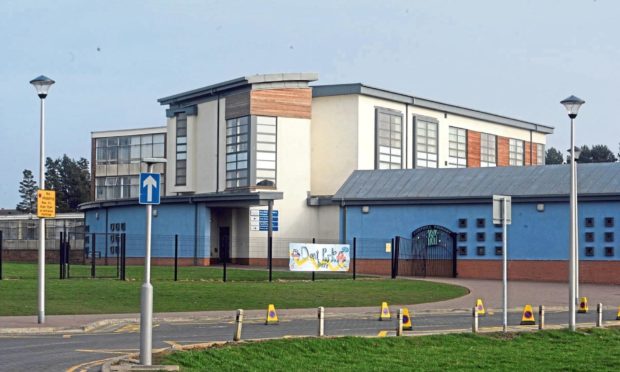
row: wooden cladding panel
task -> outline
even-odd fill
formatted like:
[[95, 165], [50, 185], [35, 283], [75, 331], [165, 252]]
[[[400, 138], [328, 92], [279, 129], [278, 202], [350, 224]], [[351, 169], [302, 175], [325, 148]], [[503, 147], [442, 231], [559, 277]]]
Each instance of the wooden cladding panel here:
[[467, 167], [480, 167], [481, 161], [481, 136], [480, 132], [469, 130], [467, 132]]
[[[532, 164], [535, 165], [540, 165], [537, 163], [538, 155], [538, 147], [536, 143], [532, 143]], [[544, 163], [544, 160], [543, 161]]]
[[250, 115], [250, 91], [244, 92], [226, 96], [225, 101], [225, 118], [230, 119]]
[[311, 117], [311, 111], [312, 93], [311, 88], [285, 88], [283, 89], [275, 89], [255, 90], [251, 91], [250, 103], [251, 113], [253, 115], [275, 116], [310, 119]]
[[498, 166], [509, 166], [509, 139], [505, 137], [502, 137], [498, 136], [497, 139], [497, 146], [498, 144], [497, 152], [498, 156], [497, 163]]

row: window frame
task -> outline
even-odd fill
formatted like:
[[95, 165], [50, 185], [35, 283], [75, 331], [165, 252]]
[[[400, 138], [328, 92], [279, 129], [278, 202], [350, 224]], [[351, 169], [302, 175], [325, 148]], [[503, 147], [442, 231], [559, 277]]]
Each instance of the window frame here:
[[[187, 148], [188, 132], [187, 113], [177, 113], [175, 119], [175, 182], [175, 186], [187, 186]], [[179, 129], [184, 129], [184, 135], [179, 136]], [[179, 173], [179, 169], [184, 169], [184, 174], [180, 176]], [[184, 128], [180, 127], [180, 121], [184, 124]], [[184, 147], [184, 150], [179, 151], [180, 146]], [[183, 139], [180, 143], [179, 139]]]
[[[524, 141], [519, 139], [509, 138], [509, 166], [523, 166], [525, 163], [525, 145]], [[514, 152], [512, 149], [514, 146]], [[518, 150], [521, 149], [521, 152]]]
[[[497, 167], [497, 135], [486, 133], [481, 133], [480, 156], [480, 167]], [[490, 137], [494, 138], [493, 139], [493, 145], [492, 149], [488, 144], [490, 143]], [[492, 161], [490, 161], [491, 151], [492, 151]]]
[[[375, 169], [403, 169], [404, 159], [403, 147], [404, 121], [403, 113], [397, 110], [381, 107], [375, 107]], [[383, 146], [381, 144], [381, 139], [387, 138], [380, 133], [387, 130], [381, 128], [381, 116], [384, 115], [388, 117], [388, 136], [389, 146]], [[399, 132], [392, 129], [392, 119], [397, 117], [400, 121], [399, 126], [401, 127]], [[381, 147], [386, 147], [389, 148], [389, 155], [381, 151]], [[400, 146], [398, 148], [392, 145], [393, 140], [400, 142]], [[389, 161], [381, 160], [382, 155], [389, 157]], [[392, 154], [395, 148], [399, 150], [399, 154], [397, 155]], [[392, 161], [392, 157], [398, 157], [400, 161], [396, 162]], [[393, 133], [398, 133], [398, 138], [393, 138]], [[382, 167], [382, 164], [387, 165], [387, 168]]]
[[[467, 168], [468, 149], [467, 142], [468, 133], [467, 129], [462, 128], [453, 126], [449, 126], [448, 167], [453, 168]], [[464, 151], [464, 157], [459, 156], [459, 152]], [[459, 145], [464, 145], [464, 149], [460, 150]], [[452, 135], [456, 135], [456, 140], [452, 140]], [[452, 156], [452, 151], [456, 151], [456, 156]], [[464, 143], [460, 141], [461, 137], [465, 138], [464, 139]], [[460, 160], [464, 160], [464, 164], [460, 164]], [[454, 149], [453, 145], [457, 146]]]
[[[412, 148], [413, 154], [413, 168], [439, 168], [439, 121], [435, 118], [419, 115], [413, 115], [413, 144]], [[428, 152], [429, 141], [428, 130], [429, 125], [434, 126], [435, 132], [435, 152], [433, 153]], [[418, 147], [423, 143], [418, 143], [419, 136], [418, 133], [418, 126], [420, 123], [424, 123], [424, 129], [426, 133], [424, 136], [425, 140], [423, 144], [428, 151], [420, 152]], [[420, 159], [418, 155], [422, 153], [426, 155], [426, 159]], [[435, 160], [429, 160], [428, 155], [435, 155]], [[424, 161], [427, 165], [419, 165], [418, 161]], [[436, 166], [428, 166], [429, 162], [434, 162]]]

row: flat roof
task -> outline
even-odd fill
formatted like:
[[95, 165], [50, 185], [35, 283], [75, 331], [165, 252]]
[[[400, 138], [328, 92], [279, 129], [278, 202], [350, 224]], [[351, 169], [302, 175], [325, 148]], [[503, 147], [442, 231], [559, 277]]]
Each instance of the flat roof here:
[[453, 114], [505, 125], [523, 129], [531, 130], [542, 133], [549, 134], [553, 133], [554, 127], [513, 118], [505, 116], [436, 101], [370, 86], [362, 83], [355, 83], [351, 84], [319, 85], [312, 86], [313, 90], [313, 97], [322, 97], [342, 95], [358, 94], [392, 101], [407, 104], [414, 106]]
[[305, 72], [303, 73], [287, 73], [259, 74], [246, 76], [210, 85], [200, 88], [161, 98], [157, 100], [161, 105], [174, 104], [183, 101], [188, 101], [211, 96], [228, 91], [242, 88], [254, 84], [276, 83], [283, 82], [303, 82], [307, 83], [318, 79], [318, 73], [313, 73]]
[[159, 127], [149, 127], [141, 128], [121, 129], [115, 130], [95, 131], [91, 132], [91, 138], [98, 138], [111, 137], [126, 136], [146, 134], [152, 134], [167, 133], [167, 126], [161, 126]]

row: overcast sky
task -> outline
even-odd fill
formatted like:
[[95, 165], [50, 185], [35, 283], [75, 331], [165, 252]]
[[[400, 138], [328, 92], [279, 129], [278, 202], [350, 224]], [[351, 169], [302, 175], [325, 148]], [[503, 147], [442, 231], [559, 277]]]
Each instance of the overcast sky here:
[[577, 144], [606, 144], [617, 154], [620, 138], [617, 121], [620, 92], [620, 2], [611, 0], [507, 1], [290, 1], [56, 1], [2, 0], [0, 7], [0, 208], [14, 208], [19, 199], [17, 189], [24, 168], [38, 175], [39, 101], [29, 81], [42, 73], [56, 81], [47, 100], [46, 155], [56, 158], [65, 153], [74, 158], [90, 157], [90, 131], [165, 125], [165, 109], [156, 102], [157, 98], [246, 75], [276, 72], [319, 72], [319, 84], [360, 82], [436, 100], [553, 126], [556, 132], [548, 137], [549, 145], [565, 151], [569, 146], [569, 120], [559, 101], [572, 94], [586, 100], [577, 120]]

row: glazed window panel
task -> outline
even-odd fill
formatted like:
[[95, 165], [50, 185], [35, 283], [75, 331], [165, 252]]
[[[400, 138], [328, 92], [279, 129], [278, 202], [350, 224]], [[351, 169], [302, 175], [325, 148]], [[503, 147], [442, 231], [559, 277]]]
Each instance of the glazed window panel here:
[[277, 121], [275, 117], [256, 116], [256, 186], [269, 187], [276, 187], [277, 153]]
[[449, 159], [448, 163], [449, 167], [459, 168], [463, 168], [467, 167], [467, 132], [465, 129], [454, 127], [449, 127]]
[[249, 117], [246, 116], [227, 120], [226, 127], [226, 188], [246, 187], [248, 184], [247, 161], [248, 157], [248, 147]]
[[416, 135], [415, 144], [415, 153], [414, 155], [416, 168], [438, 168], [438, 151], [437, 147], [438, 137], [438, 123], [420, 118], [416, 117], [415, 122], [415, 131]]
[[545, 163], [545, 146], [542, 144], [536, 144], [537, 152], [536, 164], [539, 165], [544, 165]]
[[402, 114], [398, 112], [380, 108], [376, 108], [376, 163], [375, 165], [377, 169], [402, 169]]
[[481, 133], [481, 167], [495, 167], [497, 164], [497, 139], [495, 135], [485, 133]]
[[509, 139], [509, 164], [512, 166], [520, 166], [524, 165], [524, 142], [520, 140], [513, 139]]
[[[176, 118], [176, 175], [175, 184], [178, 186], [183, 186], [187, 184], [187, 179], [186, 175], [187, 163], [187, 117], [185, 113], [179, 113]], [[143, 151], [145, 145], [142, 141]], [[152, 148], [150, 150], [152, 153]]]

